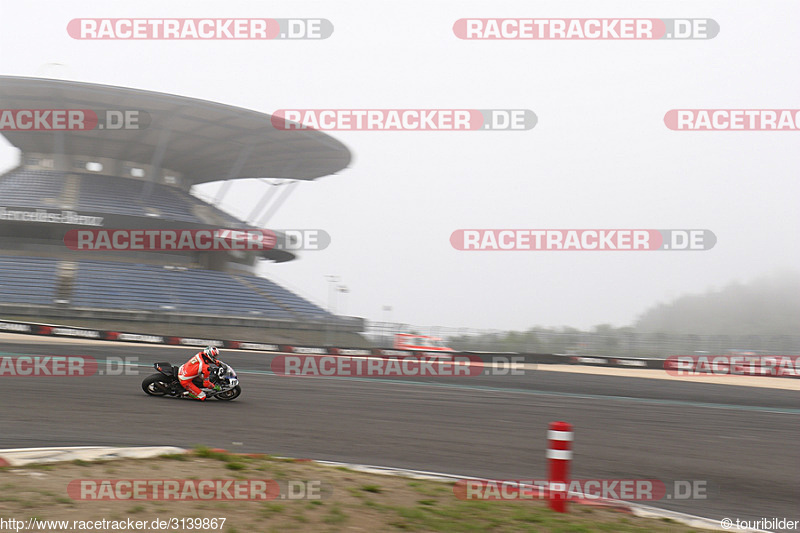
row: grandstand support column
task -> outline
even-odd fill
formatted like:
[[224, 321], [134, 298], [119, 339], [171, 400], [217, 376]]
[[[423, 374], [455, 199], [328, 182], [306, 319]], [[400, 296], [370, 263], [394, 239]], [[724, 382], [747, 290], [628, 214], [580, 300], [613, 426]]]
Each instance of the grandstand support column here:
[[[57, 131], [53, 137], [53, 153], [54, 169], [68, 172], [71, 170], [73, 165], [72, 160], [65, 152], [64, 131]], [[24, 158], [20, 160], [24, 161]]]
[[268, 221], [277, 211], [288, 198], [299, 183], [298, 181], [292, 181], [284, 190], [283, 192], [267, 210], [258, 224], [258, 227], [263, 227]]
[[268, 184], [270, 187], [265, 194], [261, 197], [252, 211], [246, 220], [251, 223], [255, 222], [257, 214], [261, 212], [267, 204], [277, 191], [279, 186], [284, 182], [272, 184], [267, 180], [262, 179], [261, 181]]
[[161, 164], [167, 149], [171, 135], [171, 130], [167, 129], [164, 129], [159, 136], [158, 143], [151, 159], [152, 174], [146, 182], [142, 194], [142, 199], [148, 199], [153, 189], [153, 184], [161, 179]]
[[218, 206], [225, 197], [233, 182], [232, 179], [239, 175], [239, 173], [249, 157], [253, 149], [253, 144], [248, 144], [243, 146], [234, 164], [230, 169], [225, 179], [225, 181], [220, 188], [213, 205]]
[[[113, 160], [113, 163], [108, 168], [109, 173], [116, 176], [125, 176], [125, 163], [121, 160]], [[106, 166], [104, 164], [104, 170], [106, 170]]]
[[[277, 187], [284, 185], [288, 182], [284, 181], [274, 184], [263, 178], [262, 181], [273, 187], [271, 190], [266, 193], [248, 218], [248, 222], [254, 223], [256, 220], [256, 215], [266, 206], [268, 202], [277, 191]], [[294, 171], [298, 164], [297, 161], [288, 164], [284, 170], [286, 175], [290, 175]], [[263, 221], [258, 225], [263, 225], [274, 212], [277, 208], [264, 214]], [[279, 202], [282, 203], [283, 199]]]

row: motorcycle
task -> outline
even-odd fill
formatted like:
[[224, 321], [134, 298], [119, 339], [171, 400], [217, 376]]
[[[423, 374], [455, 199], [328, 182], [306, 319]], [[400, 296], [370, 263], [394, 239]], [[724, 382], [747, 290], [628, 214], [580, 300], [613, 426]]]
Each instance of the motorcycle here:
[[[167, 362], [154, 363], [154, 367], [158, 372], [144, 379], [142, 383], [142, 390], [150, 396], [168, 396], [186, 398], [189, 394], [180, 383], [178, 376], [179, 366], [173, 366]], [[241, 394], [241, 387], [236, 373], [230, 365], [220, 361], [221, 365], [217, 367], [212, 367], [209, 378], [210, 383], [221, 386], [219, 390], [204, 388], [202, 377], [195, 378], [194, 383], [206, 393], [207, 397], [228, 401], [235, 399]]]

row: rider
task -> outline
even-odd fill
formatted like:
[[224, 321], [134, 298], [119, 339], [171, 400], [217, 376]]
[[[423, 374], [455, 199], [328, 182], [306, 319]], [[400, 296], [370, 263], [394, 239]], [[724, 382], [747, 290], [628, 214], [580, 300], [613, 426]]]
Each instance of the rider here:
[[205, 349], [197, 353], [188, 361], [179, 368], [178, 377], [182, 386], [187, 390], [190, 397], [201, 400], [206, 400], [206, 394], [192, 381], [197, 378], [202, 376], [204, 388], [219, 390], [220, 386], [209, 381], [210, 371], [209, 365], [222, 366], [218, 359], [219, 351], [215, 346], [207, 346]]

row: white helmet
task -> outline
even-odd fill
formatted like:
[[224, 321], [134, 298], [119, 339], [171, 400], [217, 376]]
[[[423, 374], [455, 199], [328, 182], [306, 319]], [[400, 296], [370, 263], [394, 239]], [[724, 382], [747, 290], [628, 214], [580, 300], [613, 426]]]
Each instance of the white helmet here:
[[213, 364], [217, 365], [220, 363], [218, 362], [219, 350], [214, 346], [208, 346], [202, 352], [204, 361], [209, 364]]

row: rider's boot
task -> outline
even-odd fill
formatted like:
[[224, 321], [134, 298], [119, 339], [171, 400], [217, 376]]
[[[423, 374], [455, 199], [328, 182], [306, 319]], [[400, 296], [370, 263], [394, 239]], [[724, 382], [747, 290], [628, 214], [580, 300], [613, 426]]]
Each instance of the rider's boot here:
[[192, 399], [204, 401], [207, 397], [204, 391], [199, 391], [201, 392], [197, 395], [190, 391], [185, 391], [183, 395], [185, 397], [192, 398]]

